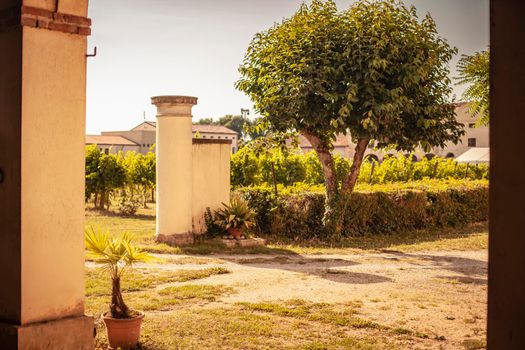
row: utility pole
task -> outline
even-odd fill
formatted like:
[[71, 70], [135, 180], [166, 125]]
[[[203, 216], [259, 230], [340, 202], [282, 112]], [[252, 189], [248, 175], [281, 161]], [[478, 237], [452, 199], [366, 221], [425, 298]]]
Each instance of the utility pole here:
[[249, 109], [245, 109], [241, 108], [241, 117], [244, 119], [246, 119], [249, 114], [250, 114]]

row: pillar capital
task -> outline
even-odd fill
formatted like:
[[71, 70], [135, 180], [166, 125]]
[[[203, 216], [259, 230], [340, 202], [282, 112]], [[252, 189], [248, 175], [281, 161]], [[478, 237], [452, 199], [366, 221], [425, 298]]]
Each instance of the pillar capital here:
[[151, 103], [157, 107], [157, 117], [167, 116], [182, 117], [191, 117], [191, 110], [193, 106], [197, 104], [197, 97], [185, 96], [167, 95], [169, 96], [157, 96], [151, 97]]
[[187, 96], [169, 95], [166, 95], [162, 96], [157, 96], [151, 97], [152, 104], [157, 106], [162, 105], [176, 105], [185, 104], [196, 105], [197, 103], [198, 98], [197, 97]]

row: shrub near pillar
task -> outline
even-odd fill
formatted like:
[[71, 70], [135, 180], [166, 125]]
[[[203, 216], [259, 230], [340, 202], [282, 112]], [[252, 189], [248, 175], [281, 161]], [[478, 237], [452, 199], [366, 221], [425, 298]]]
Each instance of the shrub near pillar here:
[[197, 98], [186, 96], [156, 96], [151, 99], [153, 104], [157, 107], [156, 150], [157, 184], [156, 241], [173, 245], [193, 244], [192, 221], [192, 183], [193, 179], [192, 162], [192, 120], [191, 109], [197, 102]]

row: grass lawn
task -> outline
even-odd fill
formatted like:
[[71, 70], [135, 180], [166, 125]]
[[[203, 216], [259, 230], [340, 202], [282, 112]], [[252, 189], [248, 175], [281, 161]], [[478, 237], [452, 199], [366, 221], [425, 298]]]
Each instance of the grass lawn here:
[[[428, 342], [429, 335], [405, 328], [385, 326], [362, 318], [359, 314], [360, 305], [355, 303], [338, 304], [316, 303], [295, 299], [277, 303], [261, 302], [257, 303], [241, 302], [230, 305], [208, 307], [221, 296], [236, 293], [235, 289], [224, 285], [188, 284], [166, 286], [173, 282], [203, 279], [212, 275], [230, 273], [226, 270], [214, 270], [206, 269], [186, 271], [182, 274], [178, 271], [169, 272], [152, 268], [141, 268], [127, 275], [123, 286], [127, 303], [147, 313], [141, 340], [141, 349], [348, 349], [405, 349], [407, 345]], [[97, 269], [87, 267], [86, 313], [99, 316], [106, 310], [110, 295], [110, 284], [105, 275]], [[97, 319], [97, 349], [107, 349], [106, 335], [101, 321]]]
[[[483, 254], [487, 246], [487, 224], [476, 224], [465, 228], [425, 231], [353, 238], [332, 246], [316, 242], [273, 242], [265, 248], [240, 249], [226, 249], [216, 242], [202, 242], [190, 247], [178, 248], [154, 243], [155, 227], [154, 208], [140, 210], [135, 218], [86, 210], [86, 226], [108, 230], [116, 236], [129, 231], [141, 247], [149, 252], [169, 254], [159, 256], [157, 260], [138, 266], [122, 279], [125, 302], [132, 308], [146, 312], [141, 338], [140, 349], [363, 349], [484, 349], [486, 289]], [[96, 349], [107, 349], [106, 334], [99, 316], [108, 309], [111, 291], [109, 277], [89, 260], [86, 264], [86, 313], [95, 316], [97, 328]], [[448, 256], [439, 255], [445, 251], [451, 251]]]

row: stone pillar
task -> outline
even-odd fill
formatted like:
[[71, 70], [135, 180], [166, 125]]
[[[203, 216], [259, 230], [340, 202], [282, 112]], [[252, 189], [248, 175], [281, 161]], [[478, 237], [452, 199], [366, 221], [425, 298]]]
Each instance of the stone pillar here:
[[87, 16], [87, 0], [50, 1], [46, 0], [10, 0], [0, 2], [0, 279], [0, 349], [52, 349], [56, 350], [93, 349], [93, 319], [84, 316], [84, 185], [86, 58], [86, 47], [91, 23]]
[[192, 181], [193, 177], [192, 154], [192, 120], [191, 109], [197, 102], [197, 98], [185, 96], [158, 96], [152, 98], [152, 102], [157, 108], [156, 147], [157, 186], [156, 227], [156, 238], [158, 242], [162, 242], [172, 245], [181, 245], [193, 243], [192, 223]]

